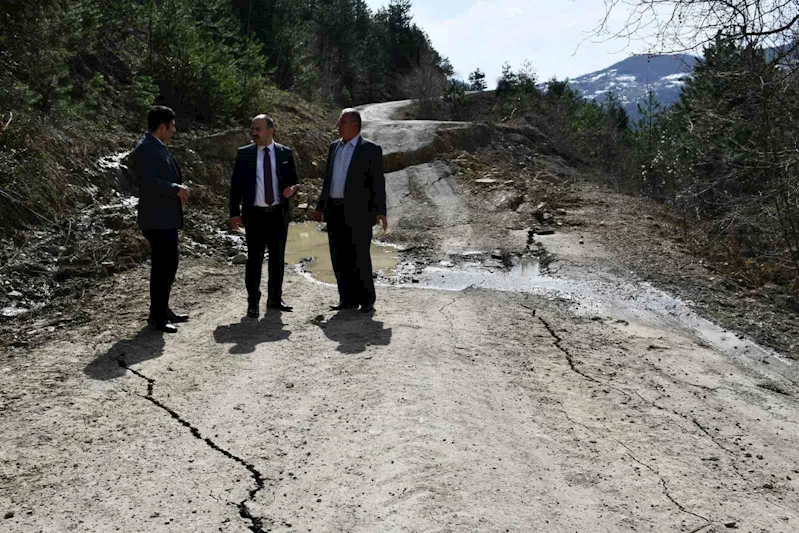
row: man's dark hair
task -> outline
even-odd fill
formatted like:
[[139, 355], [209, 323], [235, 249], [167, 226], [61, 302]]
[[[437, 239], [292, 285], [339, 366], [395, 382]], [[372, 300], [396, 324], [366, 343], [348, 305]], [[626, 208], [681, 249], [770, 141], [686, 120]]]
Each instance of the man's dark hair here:
[[162, 123], [168, 126], [176, 117], [175, 112], [170, 108], [165, 106], [157, 105], [152, 107], [148, 114], [147, 121], [148, 119], [148, 130], [152, 132], [156, 131]]

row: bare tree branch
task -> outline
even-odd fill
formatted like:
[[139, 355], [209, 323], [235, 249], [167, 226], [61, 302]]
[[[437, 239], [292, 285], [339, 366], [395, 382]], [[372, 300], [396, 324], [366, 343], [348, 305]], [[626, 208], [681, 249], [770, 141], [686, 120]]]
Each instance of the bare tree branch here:
[[[592, 33], [592, 37], [607, 41], [620, 38], [644, 43], [656, 53], [672, 53], [696, 50], [708, 44], [717, 34], [750, 44], [774, 46], [788, 42], [799, 27], [799, 2], [795, 0], [605, 0], [605, 13]], [[624, 19], [620, 26], [613, 26], [614, 14], [624, 13]]]
[[[13, 119], [13, 112], [9, 112], [9, 116], [8, 120], [5, 124], [0, 127], [0, 137], [8, 127], [12, 121]], [[1, 121], [0, 124], [2, 124]]]

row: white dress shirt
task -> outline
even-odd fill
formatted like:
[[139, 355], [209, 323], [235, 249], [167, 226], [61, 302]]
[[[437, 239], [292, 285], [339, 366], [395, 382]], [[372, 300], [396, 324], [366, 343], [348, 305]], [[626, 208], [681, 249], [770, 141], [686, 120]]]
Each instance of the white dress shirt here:
[[268, 207], [265, 200], [264, 175], [264, 167], [263, 163], [265, 154], [265, 150], [269, 150], [271, 166], [269, 184], [272, 188], [274, 201], [271, 206], [279, 205], [280, 201], [280, 195], [278, 189], [278, 185], [276, 177], [276, 169], [275, 146], [273, 142], [266, 146], [257, 146], [256, 177], [256, 187], [254, 205], [258, 207]]
[[354, 151], [360, 139], [360, 133], [348, 142], [339, 144], [335, 152], [329, 196], [330, 198], [339, 199], [343, 199], [344, 195], [347, 175]]

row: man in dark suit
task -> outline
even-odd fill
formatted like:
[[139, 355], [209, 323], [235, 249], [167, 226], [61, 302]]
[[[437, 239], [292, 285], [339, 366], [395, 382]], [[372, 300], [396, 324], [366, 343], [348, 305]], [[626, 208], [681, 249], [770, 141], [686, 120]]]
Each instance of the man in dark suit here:
[[275, 125], [273, 119], [264, 114], [254, 117], [250, 132], [255, 143], [239, 148], [231, 180], [230, 207], [231, 226], [236, 230], [243, 225], [246, 231], [247, 253], [245, 284], [248, 295], [247, 316], [253, 318], [259, 317], [260, 287], [264, 254], [268, 249], [268, 285], [267, 308], [289, 312], [294, 309], [282, 302], [282, 286], [284, 274], [284, 260], [290, 213], [290, 199], [298, 190], [298, 181], [294, 159], [290, 148], [274, 142]]
[[373, 312], [376, 299], [370, 253], [373, 226], [379, 222], [385, 232], [387, 228], [385, 181], [383, 170], [382, 147], [361, 137], [361, 115], [356, 109], [348, 108], [342, 111], [337, 125], [341, 139], [330, 145], [323, 189], [313, 216], [317, 220], [325, 220], [327, 224], [330, 252], [339, 292], [339, 303], [330, 309], [337, 310], [358, 309], [366, 313]]
[[150, 297], [150, 312], [148, 323], [159, 331], [174, 333], [177, 329], [174, 324], [188, 319], [188, 315], [174, 313], [169, 306], [169, 298], [179, 263], [178, 240], [178, 230], [183, 227], [183, 204], [189, 199], [189, 189], [184, 185], [180, 166], [166, 146], [176, 131], [175, 114], [171, 108], [155, 105], [148, 114], [148, 132], [139, 140], [132, 153], [131, 162], [139, 187], [138, 224], [151, 246]]

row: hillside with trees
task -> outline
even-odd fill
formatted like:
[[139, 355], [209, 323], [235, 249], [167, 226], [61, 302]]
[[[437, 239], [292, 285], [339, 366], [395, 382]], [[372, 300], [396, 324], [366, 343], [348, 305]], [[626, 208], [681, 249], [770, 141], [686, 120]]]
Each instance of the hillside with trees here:
[[776, 284], [793, 294], [787, 305], [799, 310], [799, 184], [797, 144], [797, 121], [799, 117], [799, 88], [797, 84], [796, 31], [799, 18], [795, 4], [771, 0], [721, 2], [713, 0], [698, 2], [679, 0], [664, 2], [663, 11], [650, 9], [651, 1], [630, 2], [636, 24], [614, 30], [647, 39], [661, 49], [702, 47], [704, 57], [695, 65], [694, 75], [685, 85], [678, 103], [667, 109], [645, 103], [640, 127], [630, 142], [631, 163], [622, 174], [622, 185], [633, 191], [656, 198], [672, 206], [687, 228], [700, 230], [697, 245], [737, 279], [749, 285]]
[[179, 129], [201, 132], [245, 123], [252, 115], [285, 105], [291, 108], [304, 105], [298, 99], [324, 109], [409, 96], [405, 80], [418, 70], [445, 81], [452, 68], [432, 47], [426, 34], [411, 20], [409, 0], [393, 0], [388, 6], [373, 13], [363, 0], [305, 1], [271, 0], [210, 0], [202, 3], [185, 0], [8, 0], [0, 5], [0, 114], [6, 119], [13, 112], [13, 120], [0, 139], [0, 232], [58, 220], [82, 200], [78, 190], [88, 179], [83, 171], [93, 160], [129, 146], [143, 128], [146, 111], [154, 103], [170, 106], [178, 113]]

